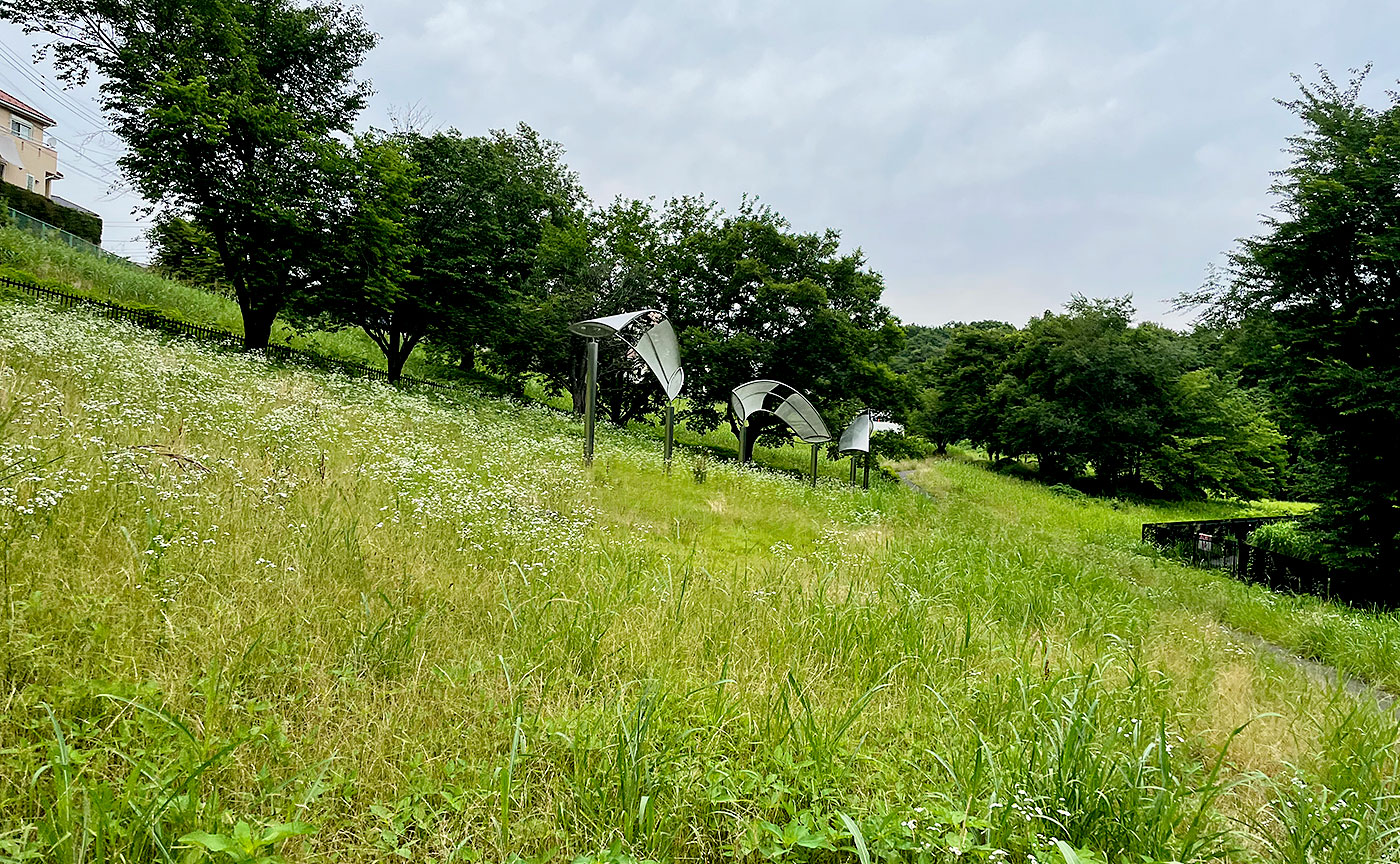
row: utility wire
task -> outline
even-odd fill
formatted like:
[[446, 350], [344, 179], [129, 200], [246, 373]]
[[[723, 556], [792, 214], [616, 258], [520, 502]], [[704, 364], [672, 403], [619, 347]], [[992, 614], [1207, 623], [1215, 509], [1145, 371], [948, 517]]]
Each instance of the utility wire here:
[[109, 180], [119, 179], [120, 175], [113, 164], [101, 162], [87, 155], [81, 147], [76, 146], [61, 138], [50, 135], [51, 138], [69, 149], [69, 155], [76, 156], [85, 160], [106, 175]]
[[[50, 132], [47, 137], [62, 143], [79, 155], [87, 159], [97, 167], [105, 171], [112, 171], [112, 166], [98, 161], [87, 156], [85, 147], [72, 144], [66, 140]], [[16, 87], [11, 79], [0, 70], [0, 80], [7, 84], [21, 96], [31, 101], [35, 101], [24, 92], [24, 88]], [[94, 132], [85, 134], [96, 135], [108, 134], [103, 132]], [[111, 159], [119, 158], [116, 154], [112, 154]], [[99, 147], [93, 149], [102, 152]], [[80, 134], [83, 130], [77, 130]]]
[[36, 70], [32, 63], [27, 63], [5, 44], [0, 43], [0, 59], [9, 65], [34, 84], [47, 96], [65, 106], [75, 115], [100, 129], [105, 129], [105, 120], [96, 112], [76, 100], [59, 86], [48, 80], [46, 76]]

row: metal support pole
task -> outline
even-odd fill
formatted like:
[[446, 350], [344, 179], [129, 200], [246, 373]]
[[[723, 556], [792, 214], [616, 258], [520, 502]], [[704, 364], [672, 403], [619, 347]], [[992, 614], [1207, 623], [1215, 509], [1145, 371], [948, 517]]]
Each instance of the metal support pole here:
[[595, 418], [597, 379], [598, 355], [598, 343], [596, 339], [588, 339], [586, 346], [586, 382], [585, 405], [585, 440], [584, 459], [585, 465], [591, 465], [593, 461], [595, 434]]
[[667, 471], [669, 472], [671, 467], [673, 451], [674, 431], [674, 406], [672, 402], [668, 402], [666, 406], [665, 417], [665, 430], [664, 459]]
[[745, 451], [745, 441], [747, 434], [747, 426], [742, 425], [739, 427], [738, 446], [738, 458], [740, 464], [746, 464]]
[[857, 456], [853, 453], [850, 460], [850, 471], [849, 486], [855, 486], [856, 482], [857, 462]]
[[815, 489], [817, 482], [818, 458], [819, 444], [812, 444], [812, 456], [811, 460], [812, 472], [812, 485]]
[[870, 474], [870, 463], [872, 456], [872, 454], [868, 452], [862, 455], [863, 472], [864, 474], [863, 488], [867, 490], [869, 489]]

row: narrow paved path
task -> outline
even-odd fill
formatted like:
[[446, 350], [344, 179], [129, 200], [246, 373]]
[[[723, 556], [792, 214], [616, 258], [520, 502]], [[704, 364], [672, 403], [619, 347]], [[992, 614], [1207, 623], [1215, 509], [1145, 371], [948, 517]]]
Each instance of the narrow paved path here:
[[[1383, 710], [1400, 710], [1396, 695], [1375, 687], [1363, 680], [1343, 674], [1333, 666], [1322, 664], [1297, 655], [1287, 648], [1264, 639], [1254, 634], [1220, 623], [1221, 632], [1229, 639], [1253, 647], [1256, 651], [1268, 654], [1280, 661], [1303, 671], [1310, 677], [1331, 686], [1340, 685], [1346, 692], [1359, 699], [1373, 698]], [[912, 481], [912, 477], [915, 472], [911, 470], [897, 471], [901, 483], [918, 493], [933, 498], [932, 494]]]
[[1333, 686], [1341, 685], [1346, 692], [1359, 699], [1372, 697], [1382, 709], [1394, 711], [1398, 708], [1395, 695], [1387, 691], [1377, 688], [1362, 680], [1342, 674], [1335, 667], [1319, 663], [1297, 655], [1285, 647], [1268, 641], [1254, 634], [1221, 624], [1221, 630], [1228, 637], [1238, 642], [1254, 647], [1257, 651], [1271, 655], [1282, 662], [1300, 669], [1313, 678]]
[[933, 497], [931, 493], [916, 484], [910, 479], [915, 472], [912, 470], [903, 470], [897, 472], [901, 484], [915, 491], [928, 497]]

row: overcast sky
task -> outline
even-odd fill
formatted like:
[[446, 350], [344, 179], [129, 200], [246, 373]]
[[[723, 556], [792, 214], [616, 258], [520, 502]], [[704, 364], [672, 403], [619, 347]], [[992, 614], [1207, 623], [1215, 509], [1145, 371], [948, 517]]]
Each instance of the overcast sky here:
[[[368, 0], [364, 16], [382, 38], [362, 70], [377, 90], [360, 125], [388, 126], [391, 111], [418, 105], [438, 124], [472, 134], [525, 122], [566, 147], [567, 159], [594, 200], [703, 193], [731, 209], [746, 192], [776, 208], [800, 231], [834, 228], [886, 278], [886, 302], [902, 319], [921, 324], [996, 318], [1019, 324], [1079, 293], [1097, 297], [1133, 294], [1141, 317], [1184, 327], [1187, 319], [1169, 313], [1169, 298], [1199, 285], [1206, 268], [1239, 237], [1253, 233], [1269, 205], [1269, 172], [1285, 165], [1284, 138], [1300, 126], [1274, 99], [1296, 94], [1291, 73], [1314, 81], [1317, 63], [1345, 81], [1347, 68], [1375, 62], [1366, 98], [1377, 106], [1400, 74], [1400, 4], [1379, 2], [933, 3], [704, 2], [696, 3]], [[0, 25], [0, 86], [59, 119], [60, 194], [103, 214], [107, 248], [144, 260], [134, 199], [112, 183], [117, 142], [102, 136], [87, 95], [45, 93], [27, 62], [31, 44], [14, 26]]]

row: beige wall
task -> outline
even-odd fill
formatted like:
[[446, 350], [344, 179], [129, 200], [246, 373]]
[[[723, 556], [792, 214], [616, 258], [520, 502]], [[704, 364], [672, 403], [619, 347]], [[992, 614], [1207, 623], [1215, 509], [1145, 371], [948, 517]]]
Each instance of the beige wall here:
[[[42, 143], [44, 127], [21, 115], [13, 115], [7, 107], [0, 105], [0, 134], [8, 135], [15, 143], [25, 167], [6, 164], [3, 171], [3, 180], [27, 189], [27, 176], [32, 175], [35, 179], [34, 191], [47, 197], [53, 195], [49, 180], [57, 171], [57, 154], [55, 149]], [[22, 138], [11, 133], [11, 121], [14, 116], [32, 126], [31, 139]]]

